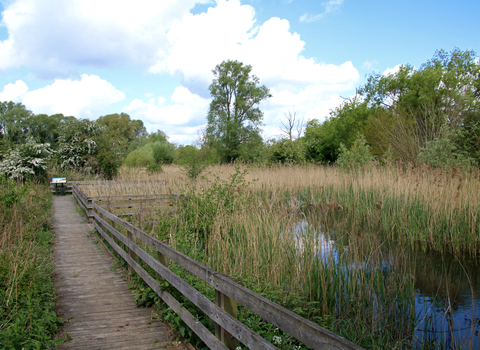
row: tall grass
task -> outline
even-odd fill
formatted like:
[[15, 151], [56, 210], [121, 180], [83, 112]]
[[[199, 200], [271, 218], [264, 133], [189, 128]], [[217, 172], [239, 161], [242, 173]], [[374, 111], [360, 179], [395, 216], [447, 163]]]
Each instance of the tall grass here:
[[[250, 189], [264, 196], [270, 192], [284, 196], [285, 205], [296, 205], [300, 211], [305, 207], [320, 207], [330, 203], [337, 203], [354, 221], [361, 223], [376, 220], [382, 224], [382, 228], [390, 237], [414, 244], [420, 243], [440, 251], [445, 250], [461, 254], [466, 253], [476, 255], [480, 248], [480, 174], [479, 170], [462, 171], [456, 168], [448, 170], [399, 164], [382, 167], [370, 167], [361, 172], [345, 172], [342, 168], [310, 165], [299, 166], [242, 167], [249, 170], [244, 180], [251, 183]], [[164, 180], [167, 186], [153, 185], [149, 188], [141, 187], [133, 190], [138, 194], [179, 193], [186, 193], [191, 183], [180, 167], [174, 166], [165, 166], [165, 172], [158, 174], [151, 174], [141, 169], [121, 169], [118, 179]], [[215, 165], [208, 168], [209, 174], [196, 181], [195, 187], [198, 191], [211, 185], [208, 179], [217, 176], [225, 181], [234, 171], [233, 165]], [[102, 189], [90, 188], [92, 194], [104, 193]], [[107, 193], [116, 193], [114, 188]]]
[[[401, 250], [405, 244], [423, 249], [427, 247], [443, 252], [447, 251], [457, 255], [477, 256], [480, 246], [480, 229], [478, 219], [480, 212], [480, 175], [479, 171], [463, 172], [457, 169], [446, 170], [400, 164], [383, 167], [370, 166], [360, 171], [346, 172], [341, 168], [310, 165], [303, 166], [241, 167], [239, 171], [230, 165], [216, 165], [208, 168], [209, 174], [192, 183], [177, 166], [165, 166], [162, 174], [151, 174], [139, 169], [121, 169], [119, 179], [164, 180], [168, 185], [164, 192], [188, 195], [187, 205], [172, 216], [165, 216], [158, 227], [149, 229], [154, 234], [167, 239], [179, 249], [203, 261], [219, 272], [236, 277], [245, 285], [262, 293], [273, 289], [281, 292], [274, 297], [276, 302], [292, 306], [293, 310], [325, 326], [325, 316], [331, 316], [330, 328], [366, 347], [376, 348], [411, 345], [416, 320], [414, 306], [414, 263]], [[141, 194], [156, 194], [162, 189], [154, 186], [137, 188]], [[86, 194], [105, 193], [105, 186], [84, 188]], [[108, 194], [124, 193], [120, 183], [113, 183]], [[298, 295], [302, 302], [290, 303], [292, 295]], [[402, 242], [397, 247], [390, 242]]]
[[53, 236], [49, 229], [50, 221], [51, 196], [48, 189], [43, 186], [29, 184], [19, 185], [0, 177], [0, 334], [0, 348], [32, 349], [52, 347], [55, 343], [52, 337], [57, 327], [57, 319], [54, 309], [53, 284], [53, 260], [51, 246]]

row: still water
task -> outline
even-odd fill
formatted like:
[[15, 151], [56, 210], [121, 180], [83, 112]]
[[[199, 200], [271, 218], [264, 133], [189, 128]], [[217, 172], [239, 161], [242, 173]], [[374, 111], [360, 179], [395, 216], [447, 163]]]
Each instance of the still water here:
[[[415, 286], [415, 296], [414, 300], [416, 317], [414, 338], [412, 344], [414, 349], [480, 349], [480, 259], [461, 257], [417, 247], [401, 246], [394, 242], [384, 242], [381, 249], [392, 251], [400, 248], [403, 254], [407, 254], [408, 272], [414, 276]], [[342, 250], [334, 232], [327, 235], [317, 226], [303, 219], [294, 225], [294, 231], [297, 237], [296, 242], [298, 250], [303, 250], [305, 235], [316, 235], [316, 249], [321, 256], [329, 255], [335, 259]], [[359, 261], [356, 266], [360, 266], [363, 262]], [[390, 253], [384, 256], [392, 256]]]

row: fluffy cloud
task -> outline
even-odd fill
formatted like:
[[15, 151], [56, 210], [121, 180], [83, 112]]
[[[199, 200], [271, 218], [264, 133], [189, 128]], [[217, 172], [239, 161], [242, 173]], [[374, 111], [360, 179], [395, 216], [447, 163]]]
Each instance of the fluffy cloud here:
[[174, 24], [167, 35], [169, 43], [168, 48], [160, 50], [157, 63], [150, 68], [151, 72], [159, 73], [180, 74], [184, 79], [185, 83], [202, 81], [207, 87], [213, 77], [211, 71], [217, 64], [226, 59], [237, 59], [252, 66], [256, 75], [267, 85], [283, 85], [287, 87], [302, 87], [309, 84], [344, 85], [348, 89], [360, 76], [350, 61], [336, 67], [301, 56], [305, 44], [297, 33], [291, 33], [289, 21], [274, 17], [257, 27], [254, 9], [247, 5], [241, 5], [239, 0], [219, 0], [215, 8], [209, 8], [206, 13], [195, 15], [188, 14], [181, 21]]
[[17, 0], [9, 3], [4, 10], [2, 23], [8, 31], [9, 38], [0, 42], [0, 69], [23, 65], [36, 70], [39, 75], [54, 76], [67, 73], [73, 68], [86, 65], [97, 67], [106, 67], [124, 63], [151, 64], [157, 49], [166, 43], [165, 33], [175, 21], [179, 20], [192, 9], [196, 3], [204, 3], [209, 0], [137, 0], [134, 5], [130, 0]]
[[119, 102], [125, 99], [124, 93], [118, 90], [111, 84], [95, 75], [89, 75], [83, 74], [80, 80], [57, 80], [52, 84], [42, 88], [25, 93], [22, 97], [22, 101], [27, 108], [38, 114], [41, 113], [49, 114], [62, 113], [65, 115], [72, 115], [78, 118], [85, 118], [94, 119], [100, 116], [109, 105]]
[[146, 102], [139, 99], [135, 99], [127, 106], [123, 108], [123, 112], [127, 113], [134, 119], [139, 119], [143, 120], [148, 130], [152, 132], [159, 129], [167, 133], [170, 137], [170, 141], [181, 143], [190, 143], [196, 138], [198, 126], [204, 123], [210, 101], [190, 92], [186, 87], [177, 87], [174, 91], [170, 99], [171, 104], [165, 106], [166, 99], [161, 96], [156, 99], [152, 98]]
[[[302, 55], [305, 44], [297, 33], [291, 33], [289, 21], [273, 17], [262, 24], [257, 24], [254, 9], [250, 6], [241, 4], [239, 0], [218, 0], [216, 7], [209, 8], [207, 12], [196, 15], [188, 14], [180, 21], [175, 23], [167, 35], [169, 46], [160, 50], [157, 62], [149, 70], [154, 73], [180, 75], [186, 88], [204, 97], [208, 97], [207, 88], [213, 77], [211, 70], [220, 62], [227, 59], [235, 59], [253, 66], [253, 73], [260, 77], [261, 83], [270, 87], [274, 97], [261, 105], [266, 111], [265, 123], [269, 124], [265, 129], [273, 130], [280, 124], [279, 119], [285, 108], [295, 108], [308, 119], [315, 118], [322, 119], [327, 116], [330, 109], [336, 107], [342, 100], [337, 94], [353, 89], [360, 78], [358, 71], [350, 61], [337, 65], [323, 63]], [[333, 11], [334, 1], [327, 8]]]
[[13, 84], [14, 83], [7, 84], [4, 88], [3, 92], [0, 93], [0, 101], [10, 101], [19, 102], [21, 99], [22, 95], [23, 95], [28, 91], [28, 87], [22, 80], [18, 80]]

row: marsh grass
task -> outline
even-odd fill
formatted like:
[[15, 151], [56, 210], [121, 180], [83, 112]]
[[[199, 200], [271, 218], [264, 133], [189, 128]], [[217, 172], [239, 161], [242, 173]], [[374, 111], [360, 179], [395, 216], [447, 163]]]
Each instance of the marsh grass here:
[[[158, 224], [146, 228], [151, 234], [168, 241], [178, 249], [218, 271], [234, 277], [247, 287], [269, 296], [275, 301], [363, 346], [371, 348], [387, 348], [411, 346], [416, 322], [414, 303], [415, 295], [413, 262], [409, 260], [402, 247], [408, 246], [425, 251], [429, 248], [459, 256], [468, 255], [475, 257], [479, 251], [480, 175], [476, 170], [467, 172], [454, 168], [450, 170], [411, 166], [407, 164], [381, 166], [371, 165], [359, 171], [346, 171], [340, 168], [310, 165], [259, 167], [213, 165], [205, 175], [191, 182], [178, 166], [164, 166], [164, 173], [152, 174], [140, 169], [121, 169], [118, 180], [164, 180], [168, 187], [163, 189], [153, 183], [150, 187], [138, 187], [133, 194], [175, 193], [187, 195], [188, 199], [173, 216], [164, 213]], [[124, 194], [128, 189], [115, 182], [109, 186], [91, 186], [83, 190], [90, 196]], [[309, 223], [306, 227], [298, 229], [301, 222]]]
[[[354, 221], [358, 223], [380, 222], [383, 230], [392, 238], [413, 244], [421, 244], [439, 251], [449, 251], [461, 254], [476, 255], [480, 248], [480, 171], [473, 169], [463, 171], [457, 168], [445, 169], [436, 169], [429, 167], [414, 167], [409, 164], [364, 167], [361, 172], [346, 172], [342, 168], [312, 165], [257, 167], [240, 166], [240, 170], [248, 170], [245, 179], [251, 190], [263, 197], [264, 202], [258, 205], [266, 205], [265, 198], [272, 192], [279, 201], [270, 201], [267, 205], [277, 205], [278, 209], [284, 211], [295, 207], [299, 212], [309, 208], [319, 208], [336, 203]], [[88, 189], [89, 196], [133, 192], [128, 194], [186, 193], [193, 190], [197, 192], [210, 187], [215, 177], [227, 181], [235, 169], [233, 165], [211, 165], [208, 172], [194, 183], [189, 180], [180, 167], [173, 165], [164, 167], [164, 172], [157, 174], [148, 173], [143, 169], [121, 168], [118, 180], [165, 180], [165, 186], [153, 183], [149, 188], [144, 186], [123, 188], [118, 183], [106, 189], [92, 187]]]
[[49, 229], [50, 221], [51, 196], [48, 189], [43, 186], [28, 184], [20, 185], [0, 178], [0, 231], [1, 235], [0, 244], [0, 343], [2, 348], [34, 349], [54, 346], [53, 335], [57, 327], [58, 320], [54, 311], [53, 282], [53, 261], [51, 246], [53, 236]]

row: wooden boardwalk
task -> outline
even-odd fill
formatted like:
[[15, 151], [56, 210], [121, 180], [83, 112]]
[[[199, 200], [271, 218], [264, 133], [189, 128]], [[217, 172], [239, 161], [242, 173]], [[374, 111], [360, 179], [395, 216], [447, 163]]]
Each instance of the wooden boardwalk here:
[[93, 225], [86, 223], [86, 219], [76, 211], [73, 198], [69, 196], [53, 197], [53, 228], [56, 234], [55, 255], [55, 277], [58, 288], [58, 296], [57, 309], [59, 316], [67, 320], [57, 336], [72, 340], [59, 345], [61, 349], [188, 349], [182, 345], [176, 347], [172, 345], [166, 327], [152, 316], [153, 310], [136, 306], [135, 297], [128, 289], [128, 283], [120, 271], [116, 272], [112, 259], [100, 244], [95, 244], [96, 235], [89, 235], [93, 230]]

